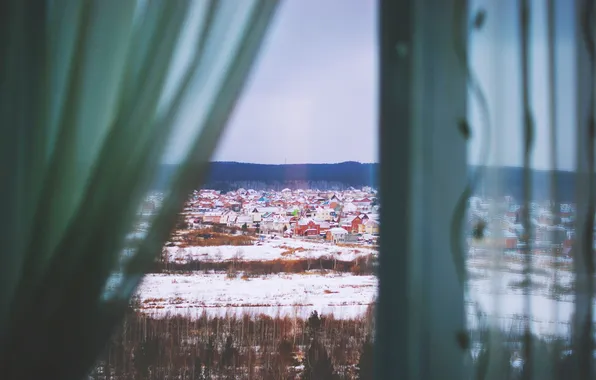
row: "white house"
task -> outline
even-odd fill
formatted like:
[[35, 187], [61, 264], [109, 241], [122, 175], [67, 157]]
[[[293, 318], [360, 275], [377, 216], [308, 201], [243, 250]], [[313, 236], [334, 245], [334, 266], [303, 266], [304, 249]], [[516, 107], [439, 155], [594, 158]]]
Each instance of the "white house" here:
[[343, 206], [343, 210], [341, 210], [345, 213], [354, 213], [358, 211], [358, 210], [357, 206], [350, 202], [348, 203], [347, 203]]
[[256, 208], [252, 210], [251, 214], [252, 218], [252, 222], [255, 223], [261, 222], [262, 218], [262, 215], [257, 208]]
[[333, 241], [333, 243], [336, 243], [345, 241], [345, 240], [348, 235], [348, 231], [344, 229], [339, 227], [335, 227], [328, 230], [327, 235], [327, 240]]
[[244, 224], [246, 223], [249, 227], [253, 222], [253, 218], [252, 215], [238, 215], [235, 222], [235, 225], [240, 227]]
[[333, 211], [331, 208], [325, 207], [317, 207], [315, 214], [315, 218], [321, 220], [328, 221], [332, 220], [332, 215], [331, 215]]
[[230, 225], [234, 223], [237, 216], [237, 215], [238, 214], [233, 211], [227, 211], [223, 213], [220, 218], [220, 224], [223, 224]]
[[367, 234], [374, 235], [378, 235], [379, 233], [379, 222], [372, 220], [369, 219], [366, 223], [365, 228], [365, 233]]

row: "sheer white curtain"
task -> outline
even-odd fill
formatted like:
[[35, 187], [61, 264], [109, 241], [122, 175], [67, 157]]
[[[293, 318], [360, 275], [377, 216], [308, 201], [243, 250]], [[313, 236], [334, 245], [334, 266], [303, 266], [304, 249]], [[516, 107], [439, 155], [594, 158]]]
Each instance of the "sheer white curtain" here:
[[381, 0], [380, 22], [381, 80], [380, 100], [381, 192], [383, 199], [377, 341], [379, 378], [519, 379], [592, 378], [594, 374], [593, 332], [594, 126], [594, 1], [518, 0], [449, 0], [443, 1]]
[[[10, 378], [80, 378], [87, 371], [122, 314], [144, 270], [157, 255], [188, 192], [200, 182], [223, 127], [247, 77], [278, 1], [268, 0], [219, 1], [215, 0], [180, 1], [142, 0], [71, 1], [67, 0], [27, 1], [4, 1], [0, 7], [0, 49], [3, 59], [0, 65], [0, 130], [0, 164], [2, 227], [0, 234], [0, 252], [2, 256], [0, 296], [0, 372]], [[175, 168], [166, 185], [162, 202], [143, 236], [132, 244], [125, 238], [137, 220], [139, 206], [151, 189], [161, 166], [167, 162]], [[121, 279], [105, 298], [105, 280], [117, 270]], [[131, 248], [125, 261], [120, 256], [125, 246]]]
[[[468, 324], [473, 331], [488, 325], [488, 333], [479, 345], [484, 367], [479, 369], [487, 378], [501, 378], [501, 372], [532, 378], [560, 378], [562, 372], [575, 379], [593, 375], [593, 284], [594, 150], [593, 118], [594, 100], [594, 1], [558, 1], [516, 0], [498, 1], [474, 0], [469, 2], [470, 33], [468, 69], [476, 76], [479, 91], [470, 91], [468, 99], [472, 139], [468, 147], [468, 161], [479, 177], [474, 189], [475, 204], [470, 203], [470, 229], [481, 220], [485, 228], [483, 236], [468, 237], [472, 247], [468, 261]], [[573, 258], [567, 258], [565, 247], [572, 246]], [[564, 209], [575, 210], [569, 217]], [[484, 22], [475, 24], [480, 17]]]

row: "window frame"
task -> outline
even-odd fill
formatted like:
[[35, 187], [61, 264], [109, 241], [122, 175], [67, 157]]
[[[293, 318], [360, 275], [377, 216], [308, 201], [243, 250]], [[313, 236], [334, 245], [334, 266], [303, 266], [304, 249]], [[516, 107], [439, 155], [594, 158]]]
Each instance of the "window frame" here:
[[[380, 193], [382, 198], [379, 276], [379, 292], [376, 317], [375, 356], [375, 378], [460, 379], [465, 377], [464, 350], [461, 346], [461, 333], [465, 332], [465, 318], [463, 288], [459, 282], [452, 256], [450, 232], [455, 205], [465, 189], [467, 170], [467, 144], [457, 124], [466, 118], [466, 77], [455, 53], [453, 42], [454, 23], [466, 21], [454, 19], [455, 6], [463, 7], [463, 15], [467, 14], [467, 0], [379, 0], [379, 105]], [[466, 33], [461, 28], [464, 47]]]

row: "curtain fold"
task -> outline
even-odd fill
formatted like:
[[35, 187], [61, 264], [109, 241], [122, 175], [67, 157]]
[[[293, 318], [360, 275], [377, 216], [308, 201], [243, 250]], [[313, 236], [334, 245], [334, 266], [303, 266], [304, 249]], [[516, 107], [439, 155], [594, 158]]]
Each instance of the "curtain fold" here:
[[[2, 225], [0, 233], [0, 252], [3, 262], [0, 283], [0, 373], [11, 379], [49, 378], [80, 379], [88, 370], [122, 316], [145, 269], [156, 258], [188, 193], [204, 178], [210, 156], [248, 76], [278, 2], [274, 0], [218, 1], [124, 1], [14, 0], [0, 4], [0, 51], [5, 58], [0, 63], [0, 166]], [[131, 241], [127, 237], [143, 217], [137, 212], [157, 181], [161, 166], [167, 163], [176, 170], [165, 186], [160, 209], [145, 221], [149, 226], [142, 239]], [[117, 274], [120, 281], [106, 289], [106, 280]]]
[[[486, 107], [476, 100], [473, 92], [468, 95], [470, 110], [468, 117], [472, 138], [469, 145], [471, 170], [482, 170], [481, 180], [468, 203], [468, 223], [467, 278], [471, 293], [470, 301], [480, 313], [468, 313], [468, 325], [472, 338], [475, 375], [480, 378], [532, 378], [541, 379], [593, 377], [595, 372], [594, 349], [594, 116], [595, 71], [594, 48], [594, 0], [556, 1], [507, 0], [503, 1], [471, 0], [469, 22], [473, 27], [482, 13], [482, 27], [469, 29], [469, 67], [478, 74], [479, 85], [486, 98]], [[488, 108], [491, 116], [487, 123], [483, 108]], [[486, 139], [490, 140], [490, 153], [485, 150]], [[477, 160], [485, 153], [486, 160]]]

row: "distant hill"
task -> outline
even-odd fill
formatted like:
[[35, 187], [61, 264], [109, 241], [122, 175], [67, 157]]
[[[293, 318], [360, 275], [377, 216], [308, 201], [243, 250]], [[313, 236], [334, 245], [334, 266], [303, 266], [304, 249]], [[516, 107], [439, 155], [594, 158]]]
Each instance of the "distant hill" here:
[[[328, 164], [281, 164], [277, 165], [229, 162], [212, 162], [207, 181], [204, 187], [226, 191], [239, 188], [268, 189], [280, 190], [287, 187], [292, 188], [344, 189], [350, 187], [359, 188], [365, 186], [378, 187], [379, 164], [372, 163], [347, 162]], [[546, 200], [550, 198], [550, 177], [552, 173], [555, 177], [558, 189], [558, 201], [573, 201], [575, 195], [575, 180], [573, 172], [565, 171], [558, 171], [552, 172], [537, 170], [531, 170], [533, 200]], [[484, 171], [484, 179], [478, 187], [476, 193], [481, 196], [483, 192], [489, 196], [492, 188], [491, 183], [492, 178], [499, 178], [501, 187], [504, 195], [510, 195], [519, 200], [523, 198], [523, 169], [519, 167], [487, 167]], [[162, 165], [155, 188], [162, 189], [175, 170], [175, 165]]]
[[[345, 162], [330, 164], [281, 164], [277, 165], [229, 162], [212, 162], [207, 181], [203, 187], [227, 191], [241, 187], [259, 189], [273, 189], [280, 190], [284, 188], [296, 188], [343, 189], [349, 187], [359, 188], [365, 186], [377, 187], [379, 164], [373, 163]], [[175, 165], [162, 165], [156, 187], [162, 189], [175, 170]]]
[[[556, 200], [562, 202], [572, 202], [575, 198], [575, 173], [570, 171], [559, 171], [531, 170], [531, 188], [533, 200], [551, 200], [551, 175], [555, 177], [558, 195]], [[477, 195], [482, 195], [483, 191], [487, 196], [490, 192], [492, 182], [495, 178], [499, 178], [499, 182], [502, 189], [503, 195], [511, 195], [517, 200], [523, 199], [523, 168], [519, 167], [486, 167], [484, 170], [484, 178], [477, 190]]]

